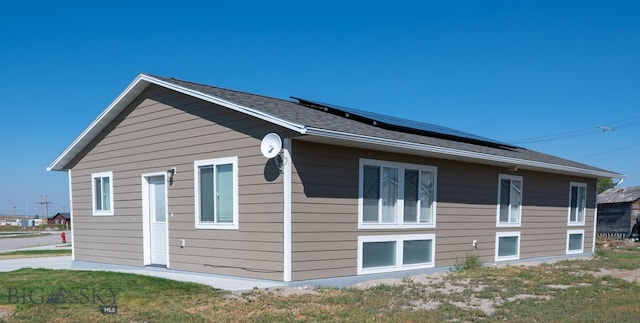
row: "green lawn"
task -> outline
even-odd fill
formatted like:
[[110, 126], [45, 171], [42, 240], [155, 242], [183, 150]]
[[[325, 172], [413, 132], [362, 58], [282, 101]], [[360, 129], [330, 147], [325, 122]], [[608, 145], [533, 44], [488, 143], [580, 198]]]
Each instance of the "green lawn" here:
[[0, 260], [5, 259], [26, 258], [41, 257], [64, 256], [71, 256], [71, 249], [46, 249], [44, 250], [21, 250], [6, 252], [0, 252]]
[[[511, 266], [495, 268], [488, 267], [465, 269], [446, 275], [406, 277], [393, 284], [373, 285], [367, 288], [321, 288], [311, 291], [257, 290], [241, 293], [231, 293], [200, 285], [129, 274], [106, 272], [26, 269], [0, 274], [0, 321], [15, 322], [86, 322], [93, 321], [116, 322], [284, 322], [292, 321], [409, 322], [471, 322], [476, 321], [499, 322], [601, 322], [605, 321], [628, 322], [637, 321], [640, 316], [640, 286], [636, 283], [605, 275], [607, 270], [621, 269], [628, 270], [640, 268], [640, 249], [633, 247], [609, 248], [600, 247], [595, 259], [564, 261], [536, 266]], [[113, 315], [100, 314], [100, 304], [117, 305], [118, 313]]]

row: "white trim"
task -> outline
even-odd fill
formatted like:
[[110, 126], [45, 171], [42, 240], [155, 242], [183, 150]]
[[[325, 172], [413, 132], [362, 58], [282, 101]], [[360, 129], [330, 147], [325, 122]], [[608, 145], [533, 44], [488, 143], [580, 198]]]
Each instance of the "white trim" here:
[[[586, 204], [587, 198], [587, 184], [580, 182], [570, 182], [568, 207], [567, 213], [568, 211], [567, 218], [567, 226], [584, 226], [586, 223], [587, 211], [588, 209]], [[584, 213], [582, 221], [571, 221], [571, 212], [572, 208], [571, 204], [572, 192], [572, 187], [579, 187], [577, 188], [583, 187], [585, 191], [585, 195], [584, 196], [585, 200], [585, 204]], [[578, 213], [576, 213], [576, 218], [578, 218]]]
[[[419, 228], [423, 229], [436, 227], [437, 201], [437, 167], [435, 166], [378, 160], [372, 159], [360, 158], [359, 162], [358, 195], [358, 229], [412, 229]], [[363, 214], [364, 210], [363, 203], [363, 171], [365, 165], [384, 167], [392, 167], [398, 169], [398, 203], [396, 211], [394, 223], [367, 223], [363, 222]], [[433, 201], [431, 209], [431, 215], [432, 221], [427, 223], [404, 223], [404, 173], [406, 169], [422, 171], [427, 171], [433, 173]]]
[[69, 201], [69, 205], [70, 219], [71, 225], [70, 223], [71, 234], [72, 260], [75, 260], [75, 238], [74, 234], [75, 234], [74, 226], [75, 222], [74, 220], [73, 201], [72, 178], [72, 170], [67, 170], [68, 176]]
[[284, 197], [283, 232], [283, 281], [288, 282], [292, 281], [292, 201], [292, 160], [291, 156], [292, 146], [291, 138], [284, 138], [284, 147], [283, 151], [284, 157], [283, 176], [283, 193]]
[[[374, 235], [358, 236], [357, 275], [379, 273], [428, 268], [432, 268], [435, 267], [436, 234], [408, 234], [404, 235]], [[369, 242], [396, 242], [395, 259], [395, 265], [382, 267], [368, 268], [363, 268], [363, 244]], [[403, 265], [403, 242], [412, 240], [431, 240], [431, 261], [427, 263], [414, 264], [408, 265]]]
[[214, 96], [182, 87], [177, 85], [142, 74], [142, 79], [146, 80], [151, 83], [197, 98], [246, 114], [260, 119], [283, 127], [303, 134], [305, 127], [302, 125], [291, 122], [262, 112], [251, 108], [233, 103]]
[[594, 209], [594, 215], [592, 241], [592, 253], [596, 253], [596, 245], [597, 229], [598, 215], [597, 210], [598, 200], [598, 196], [597, 189], [595, 189], [593, 194], [595, 194], [595, 203], [596, 207]]
[[[499, 261], [516, 260], [520, 259], [521, 237], [520, 231], [515, 231], [511, 232], [496, 232], [495, 245], [495, 261], [497, 262]], [[518, 242], [517, 251], [516, 255], [506, 256], [499, 257], [499, 238], [503, 238], [506, 237], [518, 237]]]
[[150, 227], [149, 192], [149, 178], [154, 177], [164, 176], [165, 184], [165, 209], [167, 212], [167, 217], [165, 223], [165, 232], [167, 237], [166, 242], [166, 265], [169, 269], [169, 233], [168, 231], [169, 227], [168, 223], [169, 219], [168, 204], [168, 180], [166, 172], [156, 172], [152, 173], [141, 174], [141, 188], [142, 196], [141, 196], [143, 215], [142, 219], [143, 245], [143, 253], [144, 265], [151, 265], [151, 247], [150, 243], [151, 237]]
[[[520, 227], [522, 222], [523, 210], [523, 200], [524, 186], [523, 177], [521, 176], [505, 174], [499, 174], [498, 183], [497, 199], [496, 210], [496, 227]], [[519, 181], [521, 186], [519, 210], [518, 221], [516, 222], [500, 222], [501, 200], [501, 193], [502, 185], [501, 185], [503, 178], [512, 181]], [[509, 208], [509, 220], [511, 217], [511, 208]]]
[[[110, 171], [106, 172], [92, 173], [91, 176], [91, 183], [92, 191], [91, 189], [92, 199], [92, 216], [113, 216], [114, 214], [115, 205], [113, 188], [114, 184], [113, 172]], [[109, 191], [110, 209], [105, 211], [106, 210], [96, 210], [96, 202], [95, 198], [96, 194], [95, 179], [97, 178], [109, 178]]]
[[[237, 230], [239, 227], [238, 205], [239, 207], [238, 196], [238, 159], [237, 155], [232, 157], [226, 157], [194, 161], [194, 201], [195, 229], [212, 229], [233, 230]], [[225, 164], [231, 164], [233, 172], [233, 221], [232, 223], [226, 223], [200, 222], [200, 214], [199, 169], [200, 166], [216, 165], [222, 165]]]
[[591, 170], [581, 168], [515, 158], [463, 150], [424, 144], [413, 143], [402, 141], [334, 131], [310, 127], [307, 127], [305, 134], [329, 138], [383, 146], [432, 153], [438, 155], [442, 155], [466, 158], [468, 159], [488, 161], [502, 164], [506, 166], [513, 165], [517, 165], [521, 170], [526, 168], [552, 170], [562, 173], [585, 175], [596, 177], [625, 178], [625, 176], [621, 174], [603, 171]]
[[[566, 254], [570, 254], [583, 253], [584, 251], [585, 234], [585, 230], [581, 229], [582, 230], [569, 230], [567, 231], [566, 242]], [[569, 239], [571, 234], [580, 234], [582, 235], [582, 239], [581, 248], [578, 250], [570, 250], [569, 247]]]

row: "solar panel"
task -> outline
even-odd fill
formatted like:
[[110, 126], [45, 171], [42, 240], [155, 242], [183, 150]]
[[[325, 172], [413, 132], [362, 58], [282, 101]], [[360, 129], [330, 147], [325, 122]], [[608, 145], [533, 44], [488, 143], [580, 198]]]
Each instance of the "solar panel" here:
[[392, 130], [422, 134], [441, 138], [494, 146], [515, 147], [515, 146], [488, 138], [437, 125], [414, 120], [405, 119], [367, 111], [315, 101], [293, 97], [292, 98], [298, 100], [300, 104], [323, 110], [327, 112], [356, 120]]

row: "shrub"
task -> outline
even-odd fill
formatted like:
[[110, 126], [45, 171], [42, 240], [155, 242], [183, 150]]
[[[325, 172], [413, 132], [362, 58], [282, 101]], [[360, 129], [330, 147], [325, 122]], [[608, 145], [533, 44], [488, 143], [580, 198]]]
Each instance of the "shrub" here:
[[471, 270], [483, 267], [484, 265], [480, 257], [476, 252], [472, 252], [471, 254], [467, 254], [466, 258], [461, 262], [457, 260], [455, 266], [456, 270]]

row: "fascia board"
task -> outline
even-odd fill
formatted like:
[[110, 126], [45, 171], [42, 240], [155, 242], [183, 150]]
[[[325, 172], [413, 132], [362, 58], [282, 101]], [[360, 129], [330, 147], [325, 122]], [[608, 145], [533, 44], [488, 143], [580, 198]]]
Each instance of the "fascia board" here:
[[517, 165], [520, 167], [529, 167], [533, 168], [551, 170], [559, 172], [585, 175], [589, 176], [607, 178], [624, 178], [625, 176], [617, 173], [600, 171], [548, 163], [481, 153], [449, 148], [430, 145], [413, 143], [403, 141], [339, 132], [324, 129], [312, 128], [307, 128], [306, 134], [311, 135], [335, 139], [359, 142], [370, 144], [432, 153], [438, 155], [457, 157], [461, 157], [476, 160], [500, 163], [507, 165]]
[[129, 104], [151, 83], [200, 99], [243, 113], [247, 114], [297, 132], [304, 134], [305, 130], [304, 126], [300, 125], [278, 118], [272, 116], [259, 111], [230, 102], [216, 97], [192, 90], [143, 74], [139, 74], [133, 82], [70, 144], [47, 168], [47, 171], [62, 171], [64, 166], [80, 152], [87, 145]]
[[150, 82], [169, 89], [197, 98], [246, 114], [263, 120], [303, 134], [305, 127], [302, 125], [298, 124], [282, 119], [273, 116], [260, 111], [224, 100], [217, 97], [183, 87], [164, 81], [144, 75], [149, 79]]

